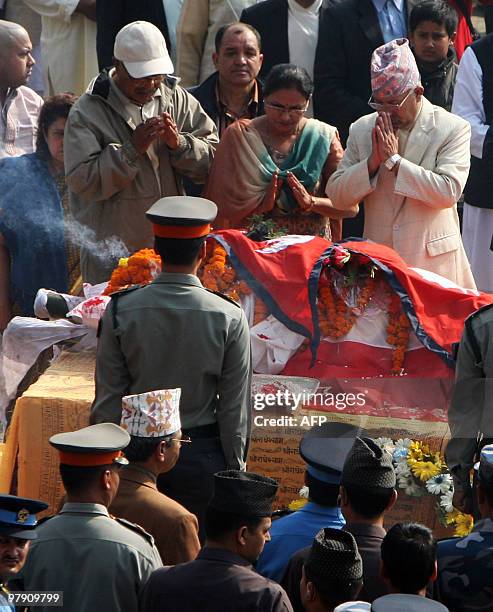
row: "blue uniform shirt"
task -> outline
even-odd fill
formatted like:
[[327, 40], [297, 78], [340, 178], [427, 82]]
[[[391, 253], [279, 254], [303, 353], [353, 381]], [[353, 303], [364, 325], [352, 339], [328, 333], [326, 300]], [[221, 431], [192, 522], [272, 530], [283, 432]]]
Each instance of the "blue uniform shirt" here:
[[276, 581], [280, 582], [290, 558], [297, 551], [312, 544], [313, 539], [322, 527], [342, 528], [345, 522], [339, 507], [327, 507], [309, 501], [303, 508], [289, 515], [274, 521], [270, 530], [271, 541], [267, 542], [256, 566], [257, 571], [264, 576]]

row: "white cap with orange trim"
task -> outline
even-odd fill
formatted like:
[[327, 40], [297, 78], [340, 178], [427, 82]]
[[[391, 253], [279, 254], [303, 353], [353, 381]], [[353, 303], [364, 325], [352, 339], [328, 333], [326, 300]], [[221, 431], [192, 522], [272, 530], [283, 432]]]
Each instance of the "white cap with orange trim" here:
[[128, 460], [124, 457], [122, 450], [130, 443], [130, 436], [125, 430], [113, 423], [101, 423], [70, 432], [59, 433], [50, 437], [49, 441], [51, 445], [59, 451], [61, 464], [81, 467], [93, 467], [118, 463], [124, 465], [128, 464]]
[[176, 239], [192, 239], [207, 236], [211, 230], [211, 223], [215, 220], [218, 210], [216, 204], [207, 199], [189, 196], [172, 196], [159, 199], [146, 213], [146, 217], [153, 223], [153, 232], [156, 237]]

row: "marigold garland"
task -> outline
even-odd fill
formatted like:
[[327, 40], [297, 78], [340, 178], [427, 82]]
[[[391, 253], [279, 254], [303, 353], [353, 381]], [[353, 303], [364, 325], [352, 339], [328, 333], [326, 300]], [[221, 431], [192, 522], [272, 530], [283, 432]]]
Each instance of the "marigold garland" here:
[[122, 290], [132, 285], [139, 284], [146, 284], [152, 281], [161, 271], [161, 259], [157, 253], [152, 249], [143, 249], [126, 258], [121, 258], [118, 265], [113, 272], [103, 295], [108, 295], [116, 291]]
[[[408, 319], [403, 310], [399, 296], [390, 288], [385, 280], [374, 268], [368, 258], [359, 256], [357, 260], [353, 261], [349, 270], [347, 280], [349, 284], [338, 290], [328, 268], [326, 270], [328, 281], [320, 284], [318, 295], [318, 305], [319, 325], [322, 335], [337, 340], [347, 335], [355, 323], [357, 317], [363, 313], [374, 296], [378, 287], [382, 288], [387, 296], [388, 309], [387, 341], [392, 347], [392, 360], [391, 375], [402, 375], [410, 333], [410, 325]], [[352, 258], [351, 254], [339, 246], [332, 259], [327, 262], [343, 270]], [[358, 291], [355, 307], [348, 306], [347, 299], [350, 286], [354, 286], [363, 276], [363, 285]]]

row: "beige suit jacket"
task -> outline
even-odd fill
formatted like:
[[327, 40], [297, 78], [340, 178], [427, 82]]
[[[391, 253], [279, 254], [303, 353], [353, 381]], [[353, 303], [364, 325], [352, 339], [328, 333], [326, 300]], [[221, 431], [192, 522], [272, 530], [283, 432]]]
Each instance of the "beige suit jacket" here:
[[345, 154], [339, 167], [329, 180], [326, 191], [336, 207], [345, 211], [364, 199], [365, 205], [365, 220], [364, 237], [395, 249], [410, 266], [422, 268], [439, 274], [466, 288], [476, 288], [461, 238], [456, 203], [461, 194], [467, 179], [470, 163], [470, 126], [466, 121], [423, 99], [422, 108], [405, 146], [397, 175], [382, 165], [376, 175], [370, 179], [367, 164], [372, 149], [371, 134], [377, 114], [366, 115], [352, 124]]
[[243, 9], [255, 4], [257, 0], [184, 0], [177, 28], [177, 63], [175, 74], [181, 78], [181, 85], [186, 88], [199, 84], [215, 71], [211, 56], [215, 50], [215, 37], [220, 26], [239, 21]]

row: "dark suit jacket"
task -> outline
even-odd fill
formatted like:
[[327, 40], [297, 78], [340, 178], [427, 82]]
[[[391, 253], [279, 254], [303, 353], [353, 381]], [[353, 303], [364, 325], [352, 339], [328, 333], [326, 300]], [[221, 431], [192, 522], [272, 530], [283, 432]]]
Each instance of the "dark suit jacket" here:
[[165, 37], [168, 50], [170, 50], [170, 44], [166, 19], [162, 0], [97, 0], [97, 52], [99, 68], [101, 70], [112, 65], [113, 50], [115, 38], [120, 29], [129, 23], [139, 20], [147, 21], [159, 28]]
[[[387, 586], [380, 577], [381, 543], [386, 533], [384, 529], [378, 526], [356, 523], [347, 523], [342, 530], [349, 531], [354, 536], [363, 562], [363, 588], [358, 596], [358, 600], [371, 602], [375, 599], [388, 593]], [[291, 558], [286, 568], [281, 584], [289, 596], [294, 612], [303, 612], [304, 608], [301, 602], [300, 591], [300, 583], [303, 565], [308, 558], [311, 547], [306, 547], [295, 553]]]
[[[320, 19], [319, 36], [315, 66], [314, 117], [337, 127], [344, 143], [347, 138], [349, 127], [355, 120], [364, 115], [374, 111], [366, 104], [371, 94], [370, 77], [370, 62], [373, 51], [384, 43], [377, 15], [372, 0], [346, 0], [327, 8]], [[418, 0], [407, 0], [407, 12], [409, 13]]]
[[287, 595], [278, 584], [256, 573], [248, 561], [224, 549], [206, 547], [200, 551], [196, 560], [171, 567], [165, 567], [154, 572], [147, 583], [141, 601], [140, 610], [147, 612], [198, 612], [245, 612], [249, 611], [270, 612], [292, 612]]
[[[263, 65], [259, 77], [264, 78], [268, 74], [272, 67], [278, 64], [290, 62], [288, 36], [288, 4], [287, 0], [266, 0], [243, 10], [239, 20], [252, 26], [260, 33], [262, 44], [262, 50], [264, 57]], [[327, 7], [341, 0], [324, 0], [320, 12], [320, 21]]]

